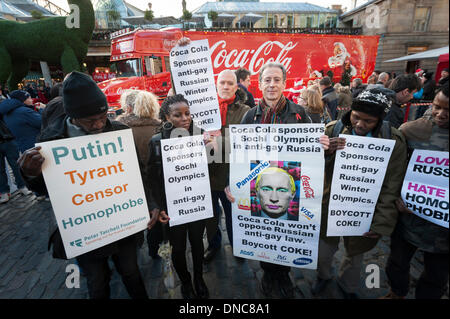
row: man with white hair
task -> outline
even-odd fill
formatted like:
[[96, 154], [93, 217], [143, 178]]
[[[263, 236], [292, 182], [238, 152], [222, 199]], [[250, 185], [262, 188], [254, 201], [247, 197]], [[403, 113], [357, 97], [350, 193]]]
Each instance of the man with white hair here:
[[228, 183], [229, 165], [225, 158], [225, 145], [227, 145], [225, 139], [225, 133], [230, 124], [240, 124], [243, 117], [250, 108], [245, 103], [247, 97], [244, 91], [238, 87], [237, 77], [234, 71], [230, 70], [223, 70], [218, 76], [216, 85], [217, 89], [221, 119], [222, 121], [221, 135], [216, 137], [219, 146], [217, 151], [221, 152], [221, 156], [212, 156], [219, 162], [212, 162], [209, 167], [209, 171], [213, 206], [214, 213], [214, 217], [208, 220], [206, 224], [209, 246], [205, 253], [204, 260], [207, 263], [211, 261], [219, 250], [221, 243], [221, 232], [218, 227], [218, 223], [220, 219], [221, 209], [219, 203], [219, 199], [224, 211], [228, 238], [231, 244], [233, 243], [232, 236], [232, 231], [231, 204], [225, 196], [224, 189]]

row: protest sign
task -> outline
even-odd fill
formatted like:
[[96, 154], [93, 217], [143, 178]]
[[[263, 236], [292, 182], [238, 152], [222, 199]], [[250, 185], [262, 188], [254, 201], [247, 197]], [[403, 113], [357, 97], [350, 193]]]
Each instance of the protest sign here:
[[207, 131], [218, 130], [222, 127], [217, 95], [216, 91], [208, 41], [204, 40], [192, 41], [189, 45], [183, 46], [177, 46], [173, 48], [170, 53], [170, 62], [174, 85], [177, 93], [182, 94], [188, 100], [192, 119], [197, 126]]
[[212, 200], [210, 187], [206, 153], [202, 135], [166, 139], [161, 141], [163, 166], [168, 214], [170, 218], [169, 225], [174, 226], [212, 217], [213, 217]]
[[42, 169], [43, 175], [64, 245], [67, 257], [72, 258], [116, 241], [145, 229], [149, 220], [149, 214], [131, 129], [123, 130], [99, 134], [83, 136], [35, 144], [42, 147], [40, 152], [45, 159]]
[[360, 236], [369, 231], [378, 197], [382, 186], [388, 163], [395, 144], [394, 140], [375, 138], [370, 138], [362, 136], [342, 135], [338, 136], [346, 139], [346, 145], [344, 149], [336, 151], [336, 156], [332, 181], [328, 214], [328, 221], [327, 236]]
[[401, 193], [402, 198], [408, 208], [416, 215], [426, 220], [443, 227], [449, 228], [449, 206], [448, 202], [449, 198], [448, 192], [449, 188], [449, 184], [448, 180], [449, 174], [449, 157], [448, 152], [421, 150], [414, 150], [410, 160], [404, 181]]
[[276, 264], [313, 269], [317, 268], [318, 243], [319, 239], [323, 185], [324, 159], [323, 149], [319, 142], [320, 136], [324, 134], [324, 126], [320, 124], [256, 124], [252, 125], [230, 125], [230, 189], [236, 201], [233, 205], [233, 253], [237, 256]]

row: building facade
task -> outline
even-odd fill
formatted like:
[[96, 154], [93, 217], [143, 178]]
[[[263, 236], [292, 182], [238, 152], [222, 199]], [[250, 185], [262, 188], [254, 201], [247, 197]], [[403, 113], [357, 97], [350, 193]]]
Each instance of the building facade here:
[[349, 27], [361, 27], [363, 35], [380, 35], [380, 39], [377, 57], [376, 69], [393, 72], [400, 74], [405, 72], [412, 73], [419, 67], [431, 71], [436, 70], [437, 59], [431, 59], [419, 61], [384, 62], [391, 59], [432, 49], [440, 48], [449, 45], [449, 0], [372, 0], [347, 12], [340, 16], [340, 24]]
[[[324, 27], [331, 28], [336, 27], [339, 11], [322, 7], [307, 3], [260, 2], [256, 0], [239, 1], [227, 0], [223, 1], [207, 2], [192, 12], [196, 17], [200, 16], [204, 16], [204, 23], [206, 27], [224, 27], [231, 28], [242, 27], [265, 28], [313, 28]], [[212, 20], [207, 14], [211, 12], [217, 13], [216, 19]]]

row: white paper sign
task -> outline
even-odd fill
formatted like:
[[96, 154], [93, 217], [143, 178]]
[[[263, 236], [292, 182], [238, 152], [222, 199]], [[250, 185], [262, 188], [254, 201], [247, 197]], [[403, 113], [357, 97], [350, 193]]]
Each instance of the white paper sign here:
[[406, 205], [413, 213], [422, 218], [445, 228], [449, 228], [449, 179], [449, 157], [448, 152], [421, 150], [414, 150], [410, 160], [404, 181], [401, 194], [402, 198]]
[[336, 156], [332, 181], [328, 214], [328, 221], [327, 236], [360, 236], [369, 231], [372, 221], [375, 208], [382, 185], [391, 154], [395, 145], [394, 140], [348, 135], [341, 135], [338, 136], [346, 139], [346, 145], [344, 149], [336, 151]]
[[230, 161], [230, 189], [237, 202], [232, 204], [233, 214], [233, 251], [234, 255], [250, 259], [288, 266], [313, 269], [317, 268], [318, 245], [320, 229], [322, 194], [323, 190], [324, 156], [322, 147], [319, 142], [319, 137], [324, 134], [324, 124], [256, 124], [252, 125], [230, 125], [231, 152]]
[[212, 199], [210, 187], [206, 153], [202, 135], [197, 135], [178, 138], [165, 139], [161, 141], [163, 166], [168, 213], [170, 218], [169, 225], [174, 226], [213, 217]]
[[42, 147], [40, 152], [45, 159], [42, 169], [48, 192], [64, 245], [67, 257], [72, 258], [136, 233], [145, 229], [150, 218], [131, 129], [117, 131], [35, 144]]
[[217, 95], [212, 66], [208, 40], [204, 40], [192, 41], [188, 46], [177, 46], [173, 48], [170, 53], [170, 62], [174, 85], [177, 93], [182, 94], [189, 101], [190, 111], [195, 124], [206, 131], [219, 130], [222, 126]]

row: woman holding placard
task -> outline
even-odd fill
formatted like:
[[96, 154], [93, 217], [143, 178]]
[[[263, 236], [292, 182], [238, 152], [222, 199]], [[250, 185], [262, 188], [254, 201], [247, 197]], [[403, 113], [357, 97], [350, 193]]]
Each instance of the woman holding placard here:
[[[163, 122], [160, 132], [154, 135], [150, 141], [149, 146], [149, 156], [147, 170], [147, 180], [148, 190], [153, 198], [150, 206], [160, 209], [160, 222], [166, 224], [170, 221], [167, 212], [167, 207], [163, 171], [161, 144], [161, 140], [175, 137], [190, 135], [194, 135], [194, 127], [189, 109], [189, 102], [180, 94], [169, 97], [161, 104], [160, 117]], [[176, 271], [181, 281], [181, 290], [183, 298], [187, 299], [200, 298], [209, 298], [209, 293], [202, 276], [203, 272], [203, 255], [204, 251], [203, 240], [203, 235], [205, 228], [205, 220], [197, 221], [170, 227], [169, 232], [169, 240], [172, 247], [172, 260]], [[188, 236], [191, 245], [194, 274], [194, 286], [193, 288], [191, 277], [187, 267], [186, 256], [186, 236]], [[200, 134], [201, 130], [197, 128], [195, 133]]]

